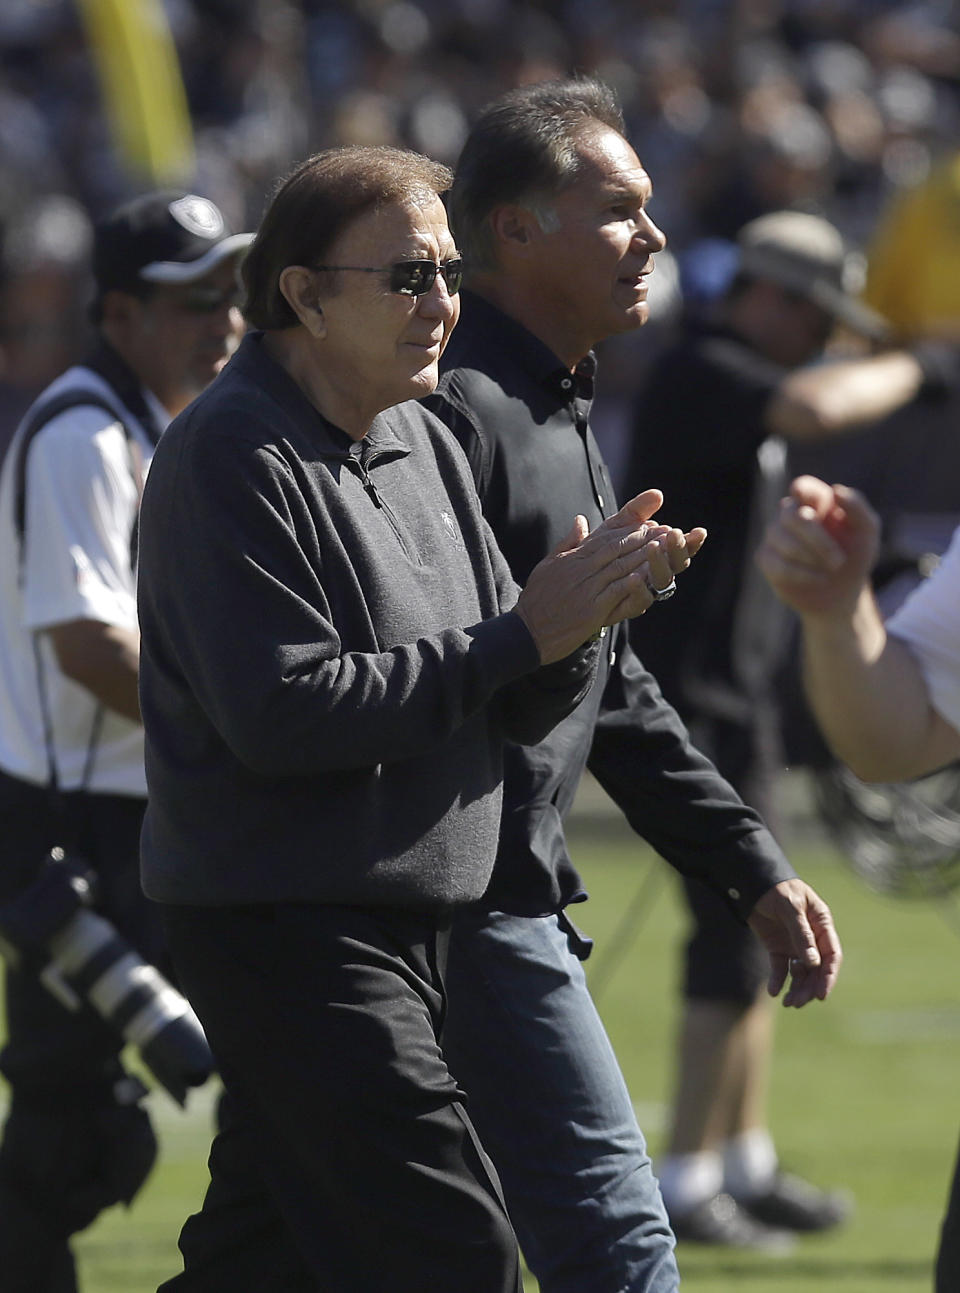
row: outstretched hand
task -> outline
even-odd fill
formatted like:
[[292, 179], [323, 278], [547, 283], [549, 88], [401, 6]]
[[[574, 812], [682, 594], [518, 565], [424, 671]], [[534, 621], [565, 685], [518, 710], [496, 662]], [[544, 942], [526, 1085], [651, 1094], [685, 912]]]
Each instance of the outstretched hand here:
[[825, 1000], [836, 982], [842, 960], [842, 951], [829, 908], [811, 887], [797, 877], [779, 883], [761, 895], [747, 921], [767, 949], [771, 967], [767, 986], [770, 996], [778, 996], [789, 976], [790, 983], [783, 1000], [784, 1006], [800, 1008], [813, 999]]
[[757, 563], [779, 597], [801, 615], [847, 616], [857, 601], [875, 559], [879, 533], [879, 520], [860, 493], [842, 485], [829, 485], [813, 476], [800, 476], [791, 483], [789, 495], [781, 501], [778, 517], [769, 525], [757, 555]]

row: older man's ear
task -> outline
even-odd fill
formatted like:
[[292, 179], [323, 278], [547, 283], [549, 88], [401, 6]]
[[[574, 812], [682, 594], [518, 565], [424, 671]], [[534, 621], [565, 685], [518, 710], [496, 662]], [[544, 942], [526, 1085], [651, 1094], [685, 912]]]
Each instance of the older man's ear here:
[[279, 289], [300, 322], [313, 336], [320, 337], [325, 335], [326, 327], [322, 309], [319, 303], [316, 277], [314, 271], [304, 266], [292, 265], [284, 268], [280, 275], [278, 282]]

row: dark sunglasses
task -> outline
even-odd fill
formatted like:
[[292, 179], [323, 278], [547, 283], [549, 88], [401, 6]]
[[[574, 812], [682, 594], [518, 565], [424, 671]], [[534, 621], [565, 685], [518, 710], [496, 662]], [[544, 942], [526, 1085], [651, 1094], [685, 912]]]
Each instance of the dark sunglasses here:
[[367, 267], [320, 265], [312, 266], [317, 270], [342, 270], [370, 273], [384, 273], [389, 275], [388, 283], [390, 292], [416, 297], [431, 291], [439, 272], [443, 277], [450, 296], [457, 294], [461, 288], [463, 276], [463, 257], [454, 256], [438, 265], [428, 259], [418, 259], [400, 262], [384, 267]]

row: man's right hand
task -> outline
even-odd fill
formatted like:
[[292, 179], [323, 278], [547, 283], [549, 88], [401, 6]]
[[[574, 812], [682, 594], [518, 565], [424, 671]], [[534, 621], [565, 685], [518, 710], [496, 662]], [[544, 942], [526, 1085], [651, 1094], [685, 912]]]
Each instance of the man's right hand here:
[[578, 515], [571, 530], [554, 552], [535, 567], [515, 607], [537, 644], [542, 664], [548, 664], [565, 657], [604, 627], [644, 612], [654, 603], [653, 591], [668, 585], [675, 574], [685, 568], [704, 540], [706, 531], [696, 530], [687, 534], [650, 522], [664, 500], [659, 490], [648, 490], [632, 500], [589, 534], [586, 519]]
[[829, 619], [847, 619], [853, 614], [875, 560], [879, 541], [879, 519], [860, 493], [843, 485], [831, 486], [812, 476], [800, 476], [791, 483], [789, 496], [782, 500], [777, 519], [768, 527], [756, 561], [780, 599], [801, 615]]
[[761, 895], [747, 921], [767, 950], [770, 960], [770, 973], [767, 986], [770, 996], [777, 996], [789, 978], [789, 986], [783, 1000], [784, 1006], [801, 1007], [814, 999], [825, 1000], [833, 988], [840, 970], [842, 953], [829, 908], [810, 886], [797, 877], [781, 882]]

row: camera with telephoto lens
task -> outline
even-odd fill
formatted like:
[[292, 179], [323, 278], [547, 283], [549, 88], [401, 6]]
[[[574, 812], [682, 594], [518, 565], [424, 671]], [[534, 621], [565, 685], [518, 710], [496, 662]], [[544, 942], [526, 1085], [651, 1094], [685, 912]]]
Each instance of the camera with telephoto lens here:
[[96, 877], [82, 861], [56, 846], [45, 855], [34, 883], [0, 908], [0, 951], [13, 966], [25, 969], [39, 959], [46, 962], [38, 974], [41, 982], [68, 1010], [78, 1011], [86, 1001], [123, 1039], [136, 1046], [146, 1066], [178, 1104], [185, 1105], [188, 1088], [202, 1085], [214, 1071], [214, 1062], [201, 1025], [188, 1002], [155, 967], [144, 961], [107, 919], [90, 909]]

